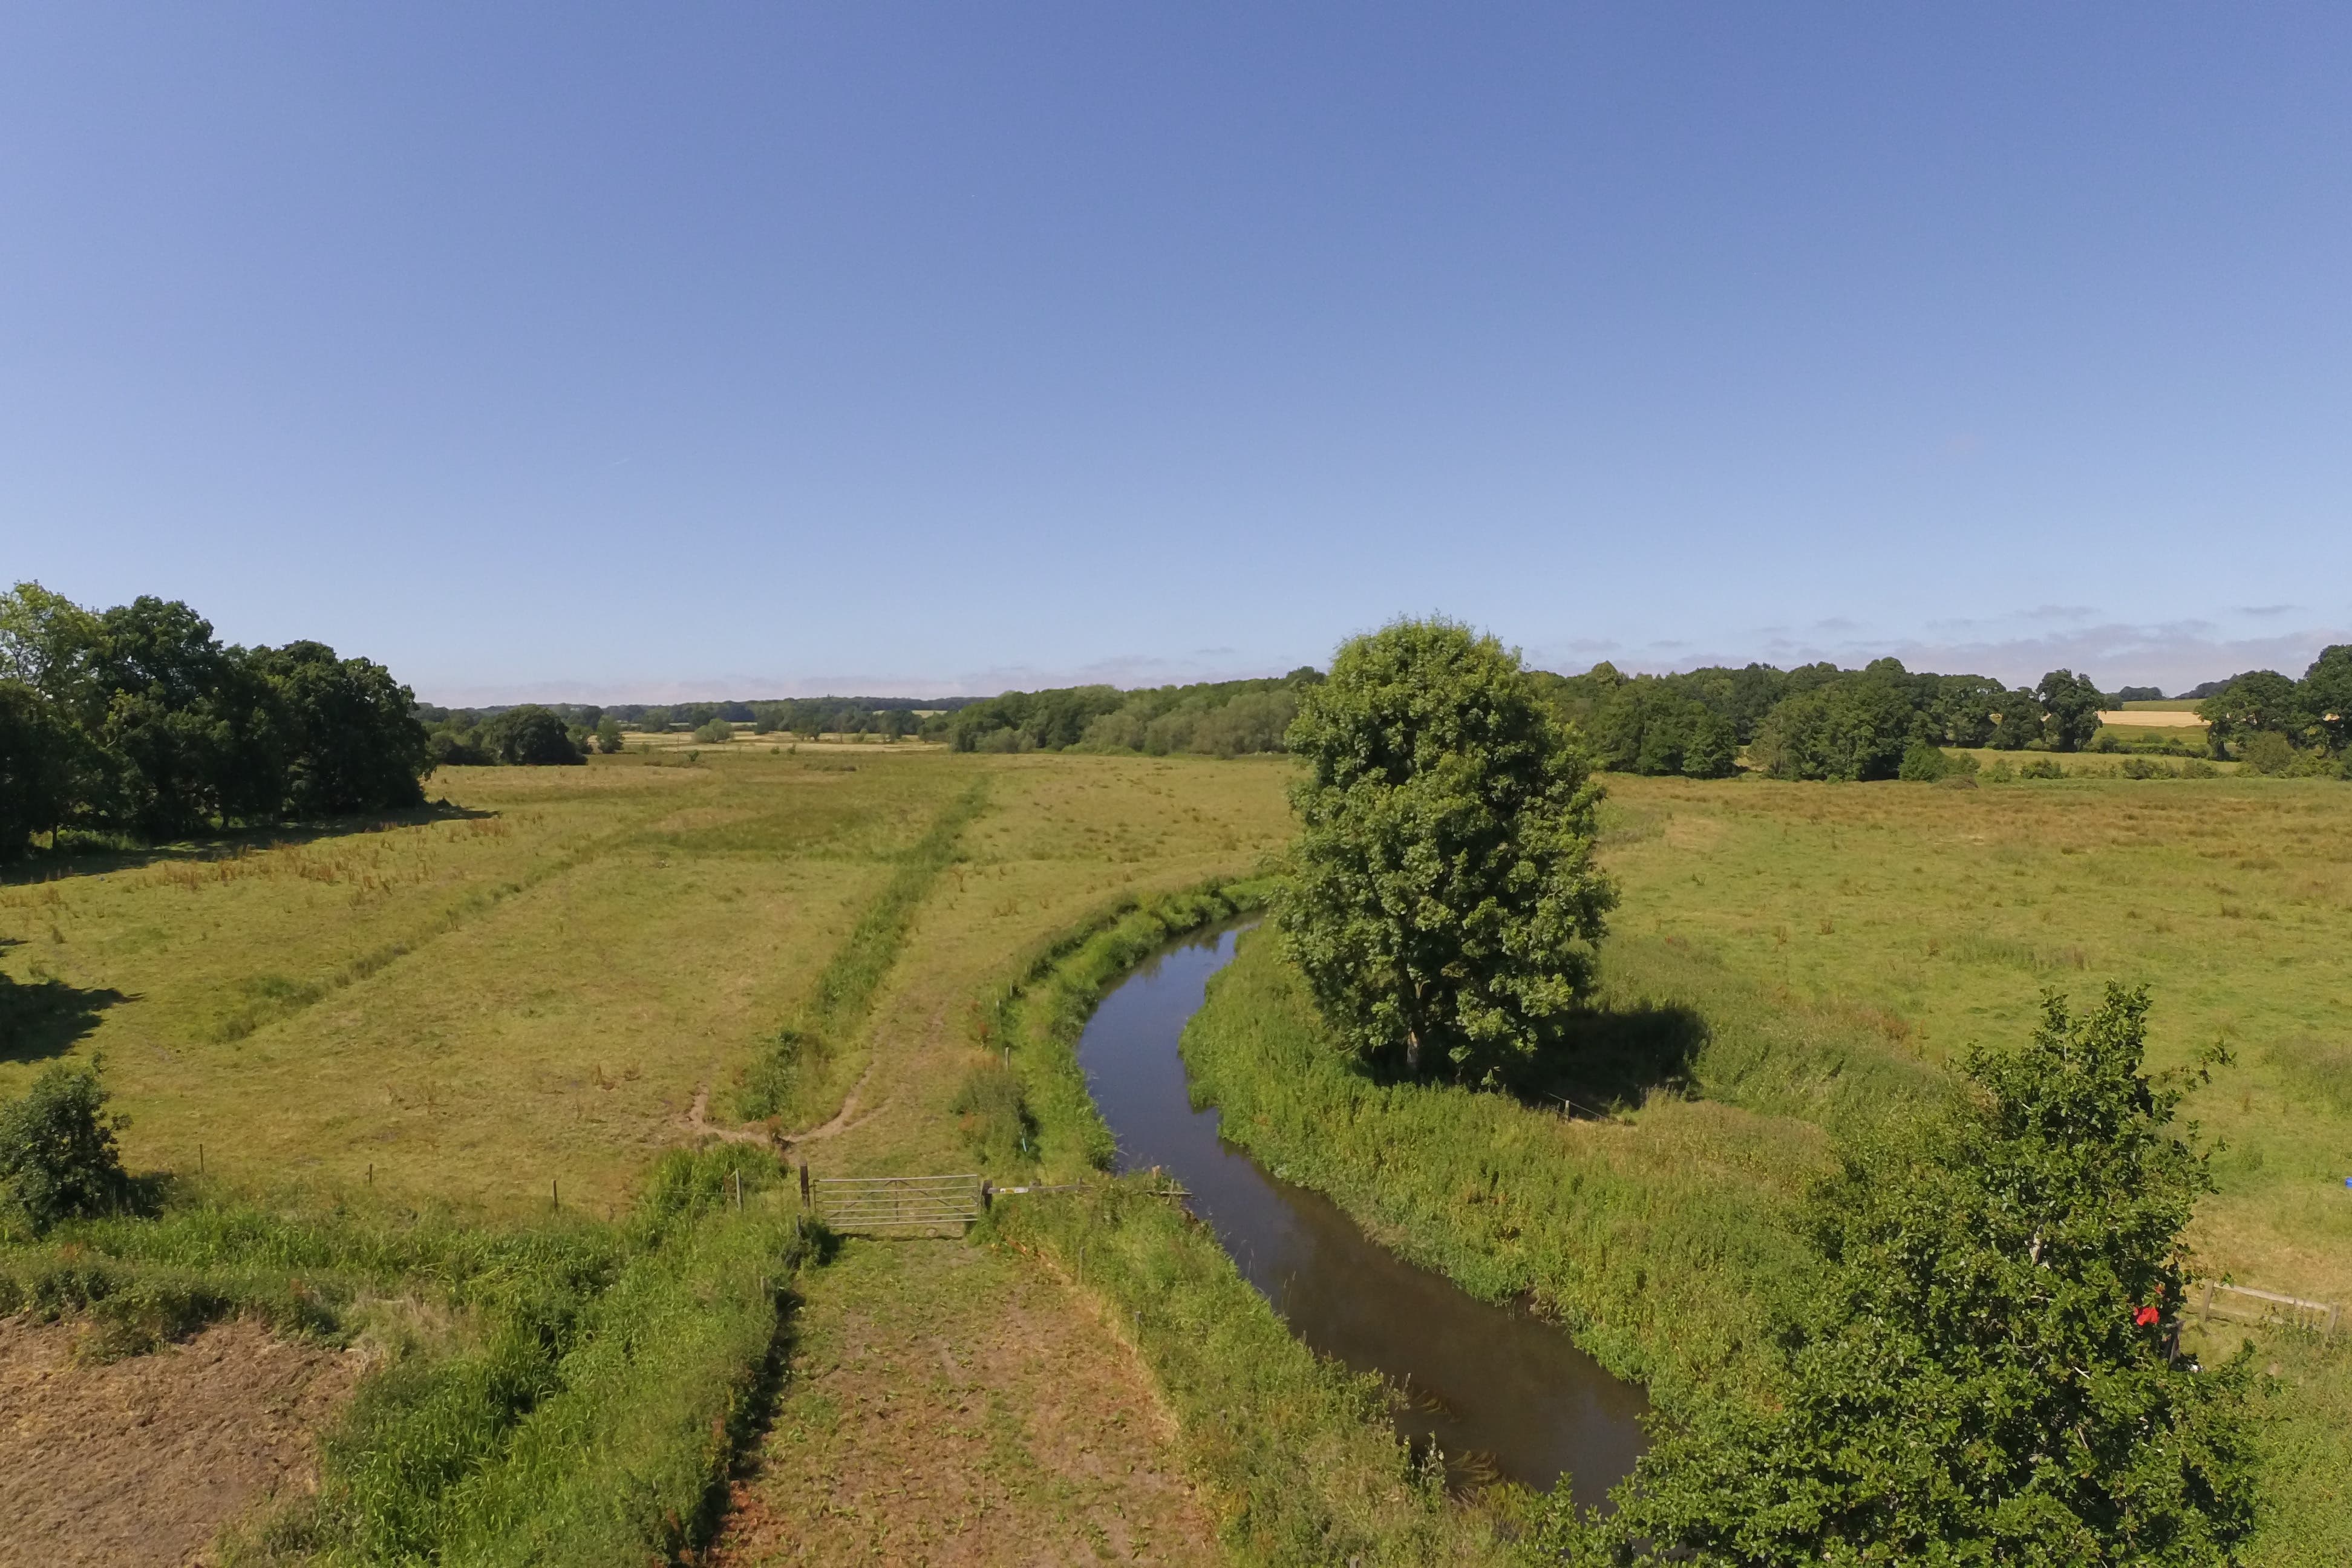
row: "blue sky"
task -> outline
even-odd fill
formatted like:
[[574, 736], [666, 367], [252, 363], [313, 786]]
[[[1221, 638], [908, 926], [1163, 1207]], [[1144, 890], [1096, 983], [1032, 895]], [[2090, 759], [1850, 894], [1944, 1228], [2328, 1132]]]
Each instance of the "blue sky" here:
[[2352, 9], [2337, 5], [580, 5], [0, 6], [0, 571], [102, 605], [147, 592], [191, 600], [235, 641], [315, 637], [378, 658], [440, 700], [924, 690], [1281, 671], [1398, 614], [1440, 610], [1487, 627], [1552, 668], [1902, 654], [1915, 665], [2029, 678], [2057, 663], [2171, 688], [2352, 637]]

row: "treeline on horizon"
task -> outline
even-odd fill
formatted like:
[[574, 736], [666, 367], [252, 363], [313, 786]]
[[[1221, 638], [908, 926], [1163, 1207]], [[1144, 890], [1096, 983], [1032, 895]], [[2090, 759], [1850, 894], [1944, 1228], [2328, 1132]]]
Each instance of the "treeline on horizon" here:
[[[1629, 677], [1604, 662], [1576, 677], [1530, 669], [1526, 676], [1558, 715], [1582, 733], [1599, 765], [1612, 772], [1706, 778], [1729, 777], [1743, 767], [1781, 779], [1845, 781], [1939, 777], [1956, 764], [1944, 747], [2032, 752], [2147, 752], [2242, 759], [2255, 772], [2314, 773], [2352, 767], [2345, 715], [2352, 712], [2352, 645], [2328, 647], [2298, 681], [2272, 671], [2251, 671], [2186, 692], [2210, 727], [2201, 742], [2168, 734], [2126, 739], [2102, 732], [2101, 711], [2164, 697], [2154, 686], [2103, 692], [2088, 676], [2053, 669], [2032, 687], [2010, 687], [1991, 677], [1911, 671], [1892, 657], [1850, 670], [1824, 661], [1787, 669], [1761, 663]], [[1309, 666], [1281, 678], [1124, 690], [1104, 684], [1002, 694], [927, 720], [922, 733], [963, 752], [1082, 751], [1230, 756], [1282, 751], [1300, 687], [1323, 679]]]
[[254, 648], [220, 643], [211, 625], [184, 603], [144, 596], [104, 611], [91, 611], [29, 582], [0, 595], [0, 861], [22, 856], [37, 835], [84, 834], [158, 842], [226, 828], [419, 806], [428, 759], [425, 727], [415, 716], [414, 693], [381, 666], [309, 640]]

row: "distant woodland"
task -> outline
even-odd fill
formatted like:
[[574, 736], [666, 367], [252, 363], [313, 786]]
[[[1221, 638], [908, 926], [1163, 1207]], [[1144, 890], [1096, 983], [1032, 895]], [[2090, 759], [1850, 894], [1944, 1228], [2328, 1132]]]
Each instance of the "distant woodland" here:
[[[923, 739], [965, 752], [1080, 752], [1228, 757], [1283, 752], [1301, 691], [1325, 679], [1309, 666], [1282, 677], [1130, 689], [1092, 685], [968, 698], [852, 697], [600, 706], [566, 704], [455, 709], [422, 703], [383, 667], [306, 640], [278, 647], [226, 646], [187, 604], [145, 596], [105, 611], [90, 611], [31, 583], [0, 595], [0, 858], [16, 857], [40, 835], [110, 836], [151, 842], [227, 828], [419, 805], [424, 778], [441, 766], [581, 764], [592, 752], [621, 752], [631, 736], [685, 731], [713, 745], [736, 737]], [[1783, 779], [1846, 781], [1937, 777], [1952, 763], [1942, 748], [2034, 752], [2202, 750], [2272, 774], [2352, 770], [2352, 645], [2328, 647], [2300, 679], [2258, 669], [2193, 689], [2207, 732], [2122, 738], [2101, 730], [2101, 710], [2162, 695], [2151, 686], [2103, 693], [2089, 678], [2063, 668], [2015, 689], [1986, 676], [1912, 672], [1893, 658], [1849, 670], [1823, 662], [1786, 669], [1762, 664], [1630, 677], [1605, 662], [1575, 676], [1528, 671], [1537, 692], [1609, 771], [1712, 779], [1748, 770]]]

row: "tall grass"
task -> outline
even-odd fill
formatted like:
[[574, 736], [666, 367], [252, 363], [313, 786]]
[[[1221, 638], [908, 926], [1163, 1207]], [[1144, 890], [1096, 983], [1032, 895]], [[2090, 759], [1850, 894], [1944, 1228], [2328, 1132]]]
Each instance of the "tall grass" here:
[[916, 913], [937, 879], [958, 857], [962, 834], [985, 806], [987, 780], [974, 784], [941, 811], [920, 839], [906, 852], [899, 866], [819, 975], [814, 994], [801, 1016], [773, 1035], [768, 1048], [746, 1071], [737, 1091], [737, 1111], [746, 1121], [778, 1116], [798, 1121], [819, 1118], [844, 1086], [836, 1082], [845, 1044], [862, 1024], [877, 991], [898, 959]]
[[350, 1217], [285, 1218], [251, 1206], [198, 1205], [146, 1222], [117, 1221], [63, 1228], [44, 1244], [0, 1252], [0, 1306], [90, 1315], [119, 1341], [183, 1332], [209, 1319], [245, 1312], [330, 1341], [368, 1340], [383, 1360], [322, 1445], [320, 1491], [231, 1545], [243, 1562], [634, 1566], [671, 1558], [709, 1538], [726, 1476], [780, 1354], [786, 1279], [803, 1252], [803, 1234], [772, 1157], [734, 1145], [664, 1156], [635, 1211], [620, 1225], [575, 1220], [510, 1229]]
[[1115, 1330], [1130, 1338], [1177, 1420], [1186, 1468], [1211, 1497], [1223, 1544], [1240, 1563], [1402, 1564], [1509, 1561], [1496, 1516], [1447, 1499], [1440, 1466], [1417, 1463], [1386, 1422], [1388, 1394], [1377, 1379], [1352, 1373], [1295, 1340], [1206, 1229], [1135, 1181], [1101, 1179], [1114, 1148], [1077, 1068], [1074, 1045], [1096, 1003], [1127, 972], [1174, 938], [1260, 907], [1266, 887], [1258, 882], [1109, 906], [1091, 923], [1030, 953], [984, 1013], [989, 1044], [1008, 1045], [1034, 1109], [1046, 1171], [1059, 1178], [1091, 1177], [1082, 1195], [1000, 1202], [992, 1223], [1001, 1237], [1040, 1257], [1099, 1300]]
[[1324, 1034], [1310, 1000], [1268, 932], [1244, 936], [1234, 962], [1215, 976], [1181, 1043], [1197, 1100], [1221, 1108], [1223, 1131], [1281, 1178], [1325, 1191], [1389, 1246], [1490, 1301], [1530, 1298], [1614, 1373], [1646, 1383], [1655, 1402], [1669, 1409], [1716, 1396], [1769, 1397], [1780, 1373], [1777, 1337], [1812, 1285], [1816, 1266], [1793, 1230], [1795, 1199], [1824, 1152], [1817, 1129], [1700, 1101], [1662, 1099], [1632, 1121], [1580, 1121], [1501, 1095], [1453, 1086], [1381, 1083], [1360, 1073]]

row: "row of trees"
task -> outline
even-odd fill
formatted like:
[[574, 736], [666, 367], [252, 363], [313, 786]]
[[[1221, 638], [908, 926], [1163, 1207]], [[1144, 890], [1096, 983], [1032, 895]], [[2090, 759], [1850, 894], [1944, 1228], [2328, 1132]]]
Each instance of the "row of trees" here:
[[927, 722], [925, 735], [944, 740], [958, 751], [1006, 752], [1077, 750], [1151, 754], [1189, 753], [1226, 757], [1284, 751], [1286, 734], [1298, 709], [1300, 692], [1323, 679], [1312, 667], [1302, 667], [1283, 678], [1183, 685], [1126, 691], [1106, 685], [1008, 693], [964, 706]]
[[1774, 777], [1861, 780], [1896, 777], [1906, 752], [1918, 745], [2072, 752], [2089, 744], [2108, 700], [2089, 679], [2063, 669], [2049, 672], [2035, 688], [2009, 689], [1987, 676], [1913, 673], [1891, 657], [1851, 671], [1823, 662], [1786, 670], [1758, 663], [1736, 669], [1715, 666], [1675, 675], [1626, 677], [1605, 662], [1577, 677], [1531, 674], [1558, 712], [1585, 732], [1599, 765], [1612, 771], [1703, 777], [1729, 776], [1745, 748], [1751, 763]]
[[103, 612], [88, 610], [30, 582], [0, 595], [0, 858], [22, 855], [34, 836], [69, 829], [116, 832], [156, 841], [231, 826], [417, 806], [428, 758], [425, 726], [415, 719], [414, 694], [381, 666], [310, 641], [252, 648], [222, 645], [210, 624], [184, 603], [144, 596]]
[[2244, 672], [2222, 682], [2199, 704], [2198, 715], [2207, 721], [2209, 742], [2215, 755], [2235, 754], [2263, 772], [2318, 772], [2334, 761], [2337, 766], [2352, 771], [2352, 645], [2335, 645], [2325, 649], [2297, 681], [2272, 669]]
[[607, 752], [618, 752], [624, 743], [619, 724], [607, 714], [586, 724], [546, 706], [529, 704], [489, 710], [486, 717], [468, 711], [448, 714], [431, 724], [427, 736], [428, 756], [432, 766], [575, 765], [583, 763], [592, 747]]

